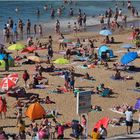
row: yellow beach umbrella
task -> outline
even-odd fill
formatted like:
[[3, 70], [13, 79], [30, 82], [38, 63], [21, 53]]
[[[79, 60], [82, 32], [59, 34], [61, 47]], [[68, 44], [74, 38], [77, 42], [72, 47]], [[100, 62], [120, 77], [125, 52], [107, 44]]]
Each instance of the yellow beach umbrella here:
[[55, 60], [54, 63], [57, 64], [69, 64], [69, 61], [67, 59], [61, 58], [59, 58]]
[[12, 51], [16, 50], [17, 51], [17, 55], [18, 55], [18, 51], [24, 49], [25, 47], [26, 46], [20, 43], [15, 43], [17, 44], [13, 44], [7, 48], [9, 49], [7, 50], [12, 50]]
[[13, 44], [7, 48], [9, 49], [7, 50], [14, 50], [18, 51], [24, 49], [25, 47], [26, 46], [20, 43], [15, 43], [17, 44]]
[[39, 57], [35, 56], [30, 56], [26, 58], [35, 62], [41, 62], [41, 59]]

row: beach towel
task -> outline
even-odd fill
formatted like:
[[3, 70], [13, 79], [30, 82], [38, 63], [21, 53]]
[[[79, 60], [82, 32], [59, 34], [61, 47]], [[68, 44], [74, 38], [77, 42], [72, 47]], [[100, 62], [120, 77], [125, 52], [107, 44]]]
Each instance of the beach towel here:
[[65, 51], [61, 51], [57, 52], [59, 51], [54, 51], [54, 53], [62, 55], [66, 54], [66, 52]]
[[115, 79], [115, 76], [114, 76], [109, 77], [113, 80], [117, 81], [121, 81], [125, 79], [122, 78], [118, 79]]
[[103, 110], [103, 109], [100, 111], [91, 109], [91, 112], [102, 112]]
[[44, 50], [48, 48], [45, 48], [37, 47], [36, 50]]
[[77, 68], [87, 69], [89, 67], [86, 67], [82, 65], [83, 66], [77, 66]]
[[92, 82], [96, 81], [93, 76], [90, 76], [89, 79], [81, 78], [80, 79], [81, 83], [83, 81], [88, 81]]
[[124, 115], [124, 113], [113, 109], [113, 108], [108, 109], [112, 111], [112, 112], [119, 113], [119, 114]]
[[119, 51], [115, 51], [115, 53], [125, 53], [127, 51], [125, 50], [117, 50]]
[[36, 85], [35, 88], [42, 89], [48, 88], [44, 85]]
[[140, 94], [140, 89], [138, 88], [136, 89], [127, 89], [127, 90], [135, 92], [139, 92]]
[[51, 90], [46, 92], [49, 94], [62, 94], [64, 92], [60, 92], [56, 90]]

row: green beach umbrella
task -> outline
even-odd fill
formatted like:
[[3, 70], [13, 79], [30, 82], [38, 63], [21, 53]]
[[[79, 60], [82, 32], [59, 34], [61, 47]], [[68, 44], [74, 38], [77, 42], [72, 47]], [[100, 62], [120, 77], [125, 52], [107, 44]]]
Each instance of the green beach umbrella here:
[[69, 64], [69, 61], [67, 59], [61, 58], [59, 58], [55, 60], [54, 63], [57, 64]]

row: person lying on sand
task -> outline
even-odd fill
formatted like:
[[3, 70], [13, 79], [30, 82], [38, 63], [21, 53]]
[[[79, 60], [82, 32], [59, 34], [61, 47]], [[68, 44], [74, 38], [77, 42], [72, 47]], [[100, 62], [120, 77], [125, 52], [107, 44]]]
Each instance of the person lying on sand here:
[[113, 110], [115, 110], [119, 112], [125, 113], [125, 110], [126, 112], [128, 108], [133, 108], [127, 104], [123, 104], [121, 105], [115, 105], [113, 106]]
[[83, 77], [84, 79], [89, 80], [94, 80], [94, 78], [93, 77], [88, 74], [90, 73], [85, 73], [85, 75]]
[[98, 86], [97, 85], [96, 92], [98, 94], [102, 93], [105, 89], [109, 89], [111, 94], [113, 89], [108, 87], [104, 87], [106, 86], [102, 83]]
[[116, 81], [117, 80], [121, 80], [119, 79], [126, 80], [132, 80], [134, 78], [131, 76], [126, 75], [128, 76], [121, 76], [121, 74], [119, 70], [116, 70], [115, 74], [113, 75]]
[[48, 104], [55, 104], [55, 102], [51, 100], [49, 96], [46, 96], [46, 98], [44, 100], [45, 103]]
[[121, 117], [119, 118], [114, 118], [109, 120], [109, 124], [110, 124], [114, 126], [122, 125], [120, 124], [125, 122], [125, 117]]
[[96, 105], [91, 105], [91, 110], [96, 111], [102, 111], [102, 108], [100, 106]]
[[135, 85], [136, 88], [140, 88], [140, 83], [138, 82], [136, 82]]

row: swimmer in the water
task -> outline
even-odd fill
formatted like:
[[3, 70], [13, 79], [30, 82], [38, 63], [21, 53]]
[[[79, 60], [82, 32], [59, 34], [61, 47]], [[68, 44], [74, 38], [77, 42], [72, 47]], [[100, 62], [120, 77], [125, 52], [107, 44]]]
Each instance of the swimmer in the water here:
[[17, 8], [15, 8], [15, 12], [18, 12], [20, 10]]
[[36, 10], [36, 14], [39, 16], [40, 15], [40, 11], [39, 8]]
[[57, 11], [58, 16], [60, 16], [62, 11], [61, 8], [58, 8]]
[[44, 7], [44, 10], [48, 11], [46, 10], [48, 10], [48, 6], [46, 4]]

